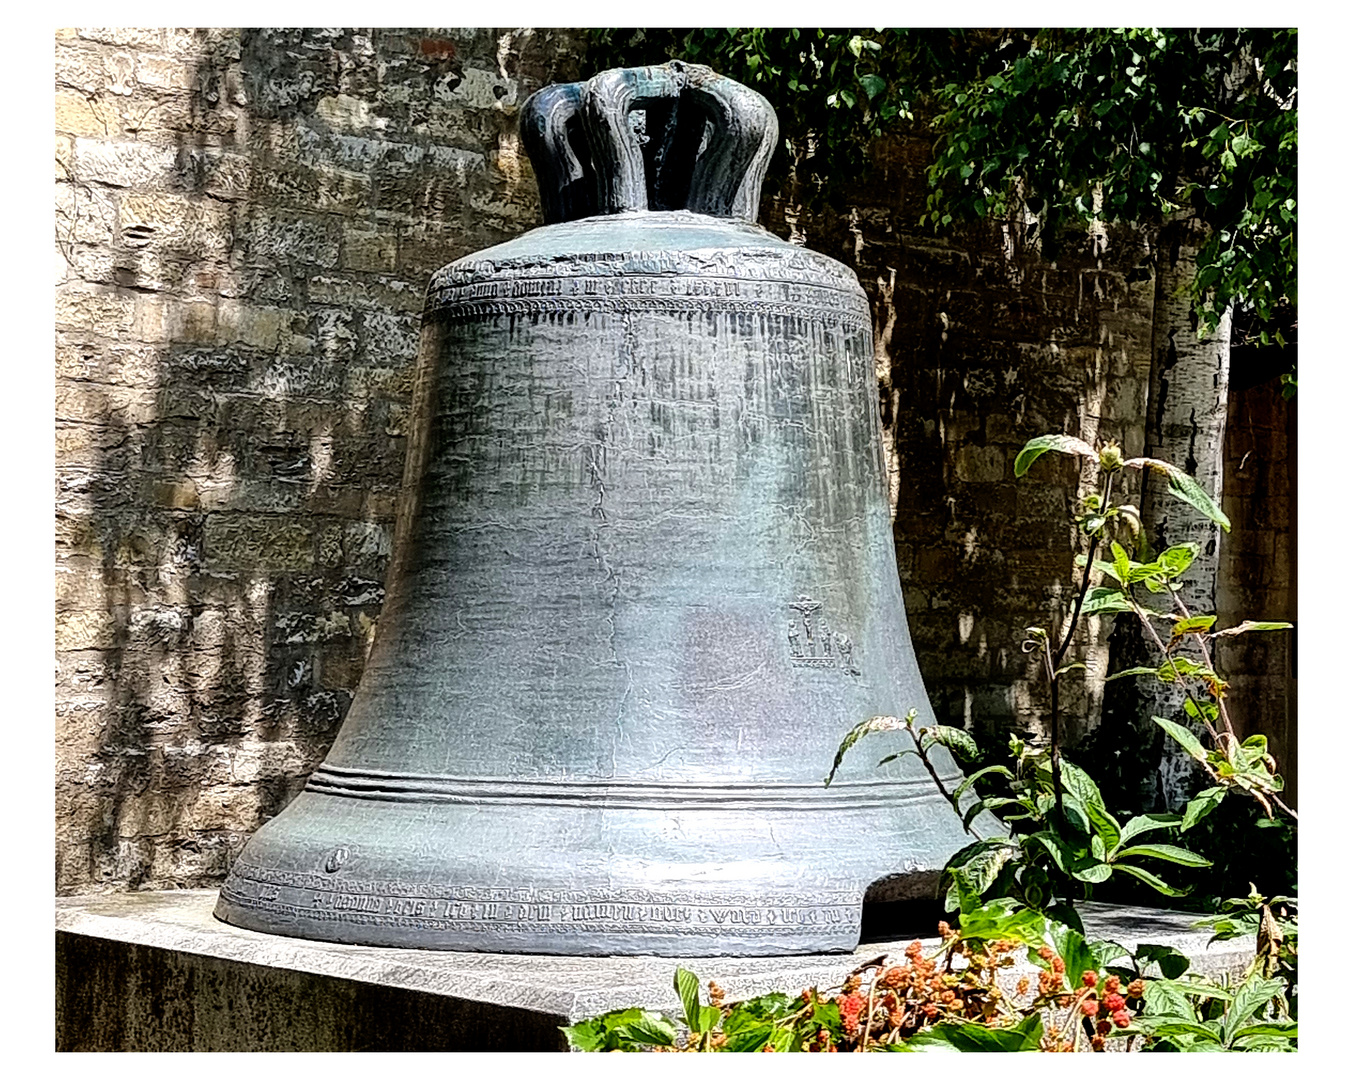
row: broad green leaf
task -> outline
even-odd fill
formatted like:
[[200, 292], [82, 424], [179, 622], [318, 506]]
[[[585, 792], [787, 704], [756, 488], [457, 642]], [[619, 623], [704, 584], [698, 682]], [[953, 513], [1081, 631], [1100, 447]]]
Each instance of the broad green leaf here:
[[1200, 762], [1206, 762], [1207, 754], [1197, 737], [1187, 728], [1173, 721], [1153, 716], [1153, 721], [1180, 744], [1194, 759]]
[[1011, 807], [1024, 807], [1024, 803], [1017, 799], [1011, 798], [988, 798], [979, 800], [968, 807], [963, 819], [965, 829], [970, 826], [980, 813], [984, 811], [994, 811]]
[[1201, 868], [1211, 866], [1211, 861], [1181, 847], [1167, 844], [1143, 844], [1123, 849], [1118, 853], [1117, 858], [1146, 857], [1158, 859], [1186, 866]]
[[687, 1026], [693, 1033], [700, 1034], [703, 1029], [699, 1026], [700, 1016], [700, 1006], [699, 979], [693, 972], [681, 967], [676, 968], [673, 984], [682, 1004]]
[[[1135, 958], [1139, 965], [1158, 964], [1163, 980], [1176, 980], [1190, 967], [1191, 962], [1188, 956], [1174, 947], [1162, 945], [1147, 944], [1139, 945], [1134, 954]], [[1178, 989], [1181, 994], [1186, 991], [1182, 984]]]
[[659, 1014], [644, 1012], [641, 1017], [614, 1029], [617, 1036], [644, 1045], [666, 1046], [675, 1045], [677, 1032], [671, 1022]]
[[585, 1052], [593, 1052], [602, 1049], [604, 1038], [604, 1027], [600, 1019], [595, 1018], [567, 1026], [561, 1027], [570, 1047]]
[[1178, 638], [1191, 633], [1204, 633], [1210, 630], [1216, 620], [1216, 615], [1199, 615], [1178, 619], [1172, 629], [1172, 638]]
[[1236, 990], [1232, 1001], [1223, 1016], [1222, 1027], [1223, 1041], [1229, 1044], [1237, 1032], [1251, 1020], [1272, 999], [1284, 993], [1285, 983], [1280, 979], [1263, 979], [1255, 972]]
[[1176, 577], [1183, 574], [1194, 562], [1200, 551], [1200, 546], [1195, 543], [1186, 543], [1169, 547], [1159, 555], [1156, 562], [1172, 576]]
[[1096, 940], [1087, 943], [1090, 952], [1094, 958], [1098, 970], [1104, 970], [1110, 961], [1129, 955], [1130, 950], [1119, 943], [1109, 940]]
[[976, 742], [967, 732], [960, 728], [936, 724], [925, 729], [922, 738], [922, 745], [927, 748], [935, 743], [939, 743], [967, 758], [976, 758], [979, 752]]
[[966, 939], [987, 940], [1008, 940], [1028, 944], [1042, 944], [1046, 921], [1041, 914], [1029, 908], [1016, 909], [1016, 901], [1010, 898], [1003, 898], [960, 915], [959, 928], [961, 936]]
[[885, 80], [874, 74], [867, 74], [860, 77], [860, 82], [868, 97], [871, 101], [879, 95], [886, 88], [886, 84]]
[[1286, 1039], [1296, 1039], [1298, 1034], [1298, 1021], [1271, 1021], [1247, 1026], [1236, 1032], [1232, 1044], [1237, 1044], [1243, 1040], [1256, 1036], [1276, 1036]]
[[1050, 924], [1055, 922], [1078, 932], [1084, 937], [1085, 931], [1079, 914], [1071, 904], [1066, 902], [1060, 902], [1046, 908], [1044, 914]]
[[1110, 544], [1115, 575], [1120, 582], [1128, 582], [1132, 568], [1131, 561], [1126, 551], [1116, 540]]
[[967, 1021], [947, 1021], [913, 1035], [907, 1042], [911, 1050], [943, 1050], [963, 1052], [1021, 1052], [1038, 1051], [1043, 1033], [1041, 1014], [1035, 1012], [1011, 1028], [991, 1028], [982, 1023]]
[[774, 1023], [766, 1021], [758, 1021], [741, 1026], [726, 1034], [725, 1051], [738, 1053], [758, 1051], [764, 1046], [775, 1029]]
[[1083, 770], [1064, 758], [1061, 763], [1061, 778], [1064, 789], [1086, 805], [1104, 806], [1102, 795], [1092, 778]]
[[1248, 632], [1286, 630], [1294, 628], [1294, 624], [1287, 622], [1257, 622], [1245, 619], [1241, 624], [1215, 633], [1212, 637], [1234, 636]]
[[1218, 1034], [1204, 1025], [1178, 1017], [1169, 1016], [1156, 1019], [1142, 1018], [1137, 1022], [1143, 1030], [1157, 1037], [1165, 1037], [1187, 1035], [1196, 1037], [1211, 1045], [1219, 1045], [1221, 1041]]
[[793, 1028], [789, 1026], [777, 1026], [772, 1031], [768, 1041], [780, 1053], [789, 1051], [794, 1042], [795, 1034]]
[[1048, 831], [1041, 831], [1024, 837], [1025, 844], [1037, 844], [1043, 847], [1052, 858], [1058, 869], [1065, 873], [1070, 873], [1069, 867], [1075, 863], [1076, 857], [1059, 837]]
[[1082, 606], [1082, 615], [1086, 616], [1112, 613], [1131, 612], [1135, 609], [1124, 596], [1120, 589], [1106, 586], [1101, 586], [1090, 589]]
[[1296, 1052], [1297, 1048], [1295, 1034], [1282, 1036], [1278, 1036], [1262, 1034], [1250, 1035], [1239, 1033], [1228, 1049], [1232, 1051], [1261, 1052]]
[[[1146, 980], [1143, 996], [1146, 1008], [1146, 1016], [1185, 1018], [1192, 1020], [1195, 1016], [1192, 1002], [1180, 984], [1175, 981], [1182, 972], [1178, 970], [1177, 964], [1171, 965], [1175, 970], [1174, 974], [1165, 974], [1166, 963], [1162, 961], [1161, 968], [1164, 978], [1154, 978]], [[1139, 964], [1151, 963], [1156, 958], [1144, 956], [1139, 948], [1137, 957]]]
[[561, 1028], [571, 1046], [584, 1051], [629, 1050], [635, 1045], [673, 1045], [676, 1037], [676, 1028], [661, 1015], [635, 1008], [610, 1012], [580, 1023]]
[[891, 762], [902, 758], [909, 755], [920, 757], [916, 750], [910, 749], [906, 749], [887, 755], [879, 760], [878, 764], [880, 767]]
[[1108, 675], [1104, 681], [1113, 681], [1121, 678], [1141, 676], [1144, 675], [1157, 676], [1158, 669], [1154, 667], [1140, 666], [1136, 666]]
[[1180, 819], [1178, 814], [1146, 814], [1134, 816], [1123, 827], [1119, 845], [1123, 845], [1135, 837], [1150, 831], [1178, 826]]
[[905, 731], [916, 716], [916, 710], [912, 709], [904, 719], [892, 716], [874, 716], [858, 724], [847, 733], [837, 750], [829, 775], [824, 780], [824, 786], [829, 786], [838, 770], [845, 755], [859, 740], [868, 734], [889, 731]]
[[1115, 818], [1100, 803], [1086, 802], [1085, 809], [1096, 834], [1096, 838], [1101, 841], [1104, 851], [1103, 857], [1120, 843], [1121, 833], [1121, 827]]
[[975, 781], [984, 776], [991, 775], [1002, 775], [1013, 780], [1013, 774], [1007, 767], [999, 765], [991, 765], [976, 771], [968, 775], [954, 790], [953, 796], [956, 800], [961, 797]]
[[801, 999], [781, 992], [773, 992], [748, 999], [733, 1007], [725, 1024], [725, 1030], [728, 1030], [728, 1024], [733, 1022], [736, 1016], [743, 1016], [752, 1020], [761, 1019], [780, 1019], [798, 1010], [802, 1004]]
[[722, 1018], [722, 1010], [718, 1007], [711, 1005], [707, 1005], [700, 1008], [698, 1020], [698, 1029], [698, 1033], [703, 1034], [713, 1031]]
[[1147, 468], [1166, 476], [1168, 490], [1171, 495], [1190, 506], [1226, 531], [1230, 532], [1230, 520], [1195, 479], [1173, 464], [1152, 458], [1135, 458], [1123, 462], [1126, 467]]
[[1014, 474], [1016, 478], [1022, 477], [1039, 457], [1049, 451], [1095, 457], [1095, 452], [1089, 444], [1075, 437], [1064, 435], [1044, 435], [1029, 440], [1017, 455], [1014, 464]]
[[1052, 923], [1048, 929], [1053, 947], [1063, 960], [1065, 964], [1067, 979], [1073, 987], [1079, 986], [1082, 972], [1092, 970], [1098, 973], [1100, 968], [1096, 957], [1081, 932], [1066, 925]]
[[[1020, 847], [1008, 839], [989, 839], [970, 845], [952, 859], [948, 865], [965, 874], [970, 885], [980, 896], [993, 884], [1003, 867], [1020, 853]], [[962, 854], [962, 862], [957, 861]]]
[[1211, 787], [1201, 792], [1187, 803], [1180, 828], [1182, 832], [1187, 830], [1202, 820], [1222, 802], [1226, 794], [1226, 789], [1222, 787]]
[[1114, 867], [1106, 862], [1089, 864], [1071, 871], [1071, 876], [1078, 880], [1093, 884], [1101, 883], [1111, 877]]
[[1165, 895], [1178, 897], [1186, 895], [1187, 891], [1170, 886], [1155, 875], [1145, 870], [1133, 865], [1122, 863], [1114, 863], [1114, 869], [1119, 872], [1126, 873], [1143, 881], [1157, 891]]

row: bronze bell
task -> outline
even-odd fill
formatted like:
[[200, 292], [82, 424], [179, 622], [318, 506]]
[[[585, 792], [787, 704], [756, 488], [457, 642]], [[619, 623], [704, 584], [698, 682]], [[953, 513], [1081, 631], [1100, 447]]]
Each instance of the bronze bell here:
[[762, 96], [705, 68], [673, 62], [541, 90], [524, 105], [521, 129], [539, 181], [547, 225], [442, 268], [429, 285], [418, 364], [411, 435], [386, 604], [356, 697], [330, 753], [299, 796], [246, 845], [220, 893], [218, 917], [255, 930], [339, 942], [450, 949], [575, 954], [741, 955], [841, 951], [857, 946], [865, 890], [888, 877], [898, 896], [927, 894], [943, 861], [965, 841], [959, 821], [914, 756], [875, 769], [894, 735], [852, 759], [829, 789], [822, 781], [844, 732], [869, 715], [930, 711], [910, 641], [895, 563], [874, 374], [870, 307], [852, 272], [832, 259], [785, 242], [754, 224], [762, 177], [778, 136], [774, 111]]

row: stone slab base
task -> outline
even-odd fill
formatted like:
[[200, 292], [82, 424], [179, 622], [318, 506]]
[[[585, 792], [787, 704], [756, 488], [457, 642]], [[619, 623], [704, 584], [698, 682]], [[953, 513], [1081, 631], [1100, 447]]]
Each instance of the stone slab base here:
[[[189, 1051], [475, 1050], [560, 1051], [567, 1049], [558, 1027], [617, 1007], [637, 1005], [674, 1014], [679, 1008], [671, 983], [678, 963], [723, 985], [731, 1001], [772, 990], [794, 992], [808, 985], [834, 986], [857, 964], [886, 952], [900, 956], [908, 940], [864, 944], [854, 954], [768, 958], [568, 957], [446, 952], [329, 944], [263, 934], [227, 925], [214, 918], [215, 889], [57, 898], [56, 905], [57, 1050]], [[1149, 909], [1084, 905], [1088, 934], [1131, 946], [1144, 941], [1172, 945], [1191, 956], [1196, 971], [1242, 970], [1254, 954], [1248, 939], [1207, 945], [1208, 932], [1189, 929], [1193, 915]]]

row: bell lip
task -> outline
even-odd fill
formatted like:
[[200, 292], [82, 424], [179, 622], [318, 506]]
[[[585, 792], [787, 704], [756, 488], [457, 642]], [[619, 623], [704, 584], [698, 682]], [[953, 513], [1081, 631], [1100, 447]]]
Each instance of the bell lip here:
[[863, 901], [931, 896], [940, 870], [962, 835], [957, 818], [936, 790], [928, 801], [901, 801], [891, 810], [866, 809], [751, 812], [730, 808], [675, 811], [618, 809], [595, 800], [588, 807], [371, 803], [307, 790], [249, 841], [222, 886], [216, 917], [247, 929], [308, 939], [362, 945], [481, 952], [577, 955], [747, 956], [816, 954], [852, 950], [858, 945]]

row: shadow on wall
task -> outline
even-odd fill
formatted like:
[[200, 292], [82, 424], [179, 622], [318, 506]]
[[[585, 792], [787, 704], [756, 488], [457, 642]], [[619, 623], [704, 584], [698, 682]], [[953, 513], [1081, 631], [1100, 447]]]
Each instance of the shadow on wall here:
[[193, 887], [217, 882], [246, 838], [293, 797], [326, 752], [352, 698], [383, 597], [423, 292], [436, 267], [539, 222], [533, 180], [516, 140], [516, 107], [538, 84], [577, 77], [567, 35], [485, 31], [188, 31], [62, 30], [57, 38], [57, 312], [57, 888], [61, 894], [102, 888]]

